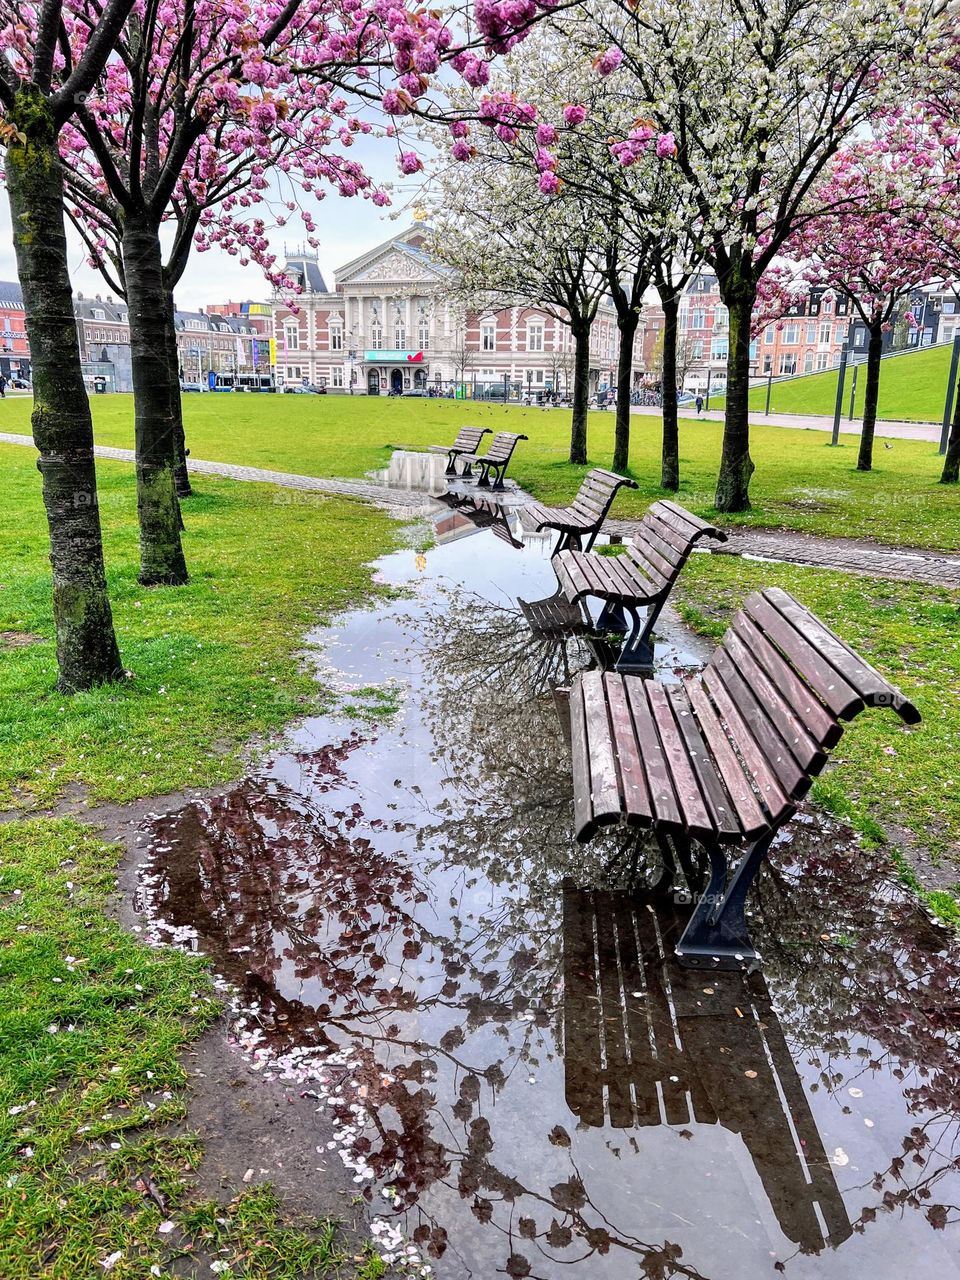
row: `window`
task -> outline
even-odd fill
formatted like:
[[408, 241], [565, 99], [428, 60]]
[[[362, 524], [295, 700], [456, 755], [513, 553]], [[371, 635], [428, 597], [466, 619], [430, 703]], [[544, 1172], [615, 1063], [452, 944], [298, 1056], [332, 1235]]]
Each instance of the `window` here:
[[299, 350], [299, 325], [289, 324], [285, 326], [285, 342], [287, 351], [295, 351]]
[[705, 311], [699, 308], [692, 311], [691, 324], [692, 329], [701, 329], [705, 328]]
[[395, 349], [402, 350], [406, 348], [406, 333], [405, 326], [402, 322], [398, 322], [395, 327]]
[[835, 337], [838, 342], [843, 343], [847, 340], [848, 332], [848, 328], [842, 325], [838, 325], [836, 331]]
[[695, 361], [702, 360], [703, 356], [704, 346], [703, 340], [697, 339], [692, 342], [691, 347], [691, 359]]
[[186, 323], [186, 329], [193, 331], [203, 331], [204, 325], [200, 320], [194, 319], [188, 319]]
[[492, 322], [486, 322], [481, 325], [481, 351], [494, 351], [496, 344], [496, 337], [495, 324]]
[[541, 384], [544, 382], [544, 371], [541, 369], [534, 372], [534, 382]]
[[822, 309], [825, 314], [830, 314], [832, 310], [832, 300], [828, 298], [823, 300]]
[[770, 345], [774, 342], [774, 330], [773, 326], [767, 326], [764, 333], [764, 340], [765, 344]]
[[343, 346], [343, 329], [338, 323], [330, 327], [330, 349], [336, 351], [342, 350]]
[[425, 319], [421, 319], [418, 326], [418, 349], [422, 351], [428, 350], [430, 346], [430, 337], [429, 322]]
[[728, 309], [722, 304], [718, 304], [715, 308], [714, 330], [725, 330], [728, 326]]
[[820, 324], [819, 329], [819, 342], [824, 345], [829, 343], [831, 339], [831, 323], [828, 321]]
[[300, 380], [302, 376], [301, 366], [288, 366], [286, 372], [287, 380]]
[[786, 353], [780, 356], [779, 373], [781, 376], [786, 375], [792, 375], [796, 373], [796, 356], [792, 353]]
[[784, 345], [793, 345], [797, 343], [799, 339], [799, 326], [795, 324], [790, 324], [785, 326], [783, 339]]
[[816, 356], [816, 369], [819, 371], [825, 370], [828, 366], [829, 354], [826, 352], [818, 352]]
[[817, 329], [815, 324], [807, 324], [806, 329], [806, 335], [805, 339], [806, 343], [811, 345], [816, 342]]
[[106, 316], [105, 312], [101, 309], [94, 309], [92, 313], [95, 320], [102, 321], [106, 321]]
[[941, 339], [944, 342], [952, 342], [954, 335], [954, 326], [951, 324], [944, 324], [942, 328]]
[[808, 350], [804, 356], [804, 372], [807, 373], [811, 372], [813, 368], [813, 353]]
[[772, 354], [766, 353], [763, 358], [763, 373], [767, 374], [771, 371], [772, 365]]
[[833, 355], [832, 363], [834, 367], [838, 367], [840, 363], [841, 353], [837, 350]]
[[529, 322], [527, 328], [527, 350], [531, 352], [542, 352], [544, 349], [544, 326], [542, 322]]
[[371, 328], [371, 349], [378, 350], [383, 349], [383, 331], [379, 323], [374, 323]]
[[725, 335], [713, 338], [711, 342], [711, 361], [727, 360], [728, 356], [728, 337]]
[[344, 385], [344, 372], [342, 367], [337, 367], [332, 370], [331, 377], [331, 382], [332, 386], [342, 388]]

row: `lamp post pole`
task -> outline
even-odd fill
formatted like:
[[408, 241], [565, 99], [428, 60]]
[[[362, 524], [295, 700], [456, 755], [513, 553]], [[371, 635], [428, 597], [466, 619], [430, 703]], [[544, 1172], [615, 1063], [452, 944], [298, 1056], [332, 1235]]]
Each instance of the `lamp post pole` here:
[[839, 444], [840, 422], [843, 406], [843, 396], [845, 377], [849, 351], [849, 345], [845, 343], [841, 351], [838, 373], [838, 383], [831, 443], [834, 447]]

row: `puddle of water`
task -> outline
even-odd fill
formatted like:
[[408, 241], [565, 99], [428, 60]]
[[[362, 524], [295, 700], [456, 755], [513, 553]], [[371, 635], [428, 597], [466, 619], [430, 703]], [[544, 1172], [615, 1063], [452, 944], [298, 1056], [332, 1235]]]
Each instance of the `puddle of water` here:
[[[567, 749], [549, 690], [565, 663], [525, 631], [514, 601], [550, 592], [549, 539], [516, 547], [495, 528], [465, 518], [475, 534], [443, 540], [424, 556], [405, 550], [379, 563], [382, 580], [409, 587], [408, 598], [345, 615], [322, 639], [328, 662], [344, 688], [399, 681], [407, 692], [395, 721], [368, 732], [325, 717], [306, 720], [258, 774], [221, 796], [156, 820], [142, 833], [149, 858], [141, 895], [158, 919], [157, 936], [199, 947], [237, 989], [236, 1040], [270, 1072], [301, 1080], [335, 1116], [340, 1144], [392, 1259], [401, 1248], [394, 1226], [440, 1278], [523, 1277], [622, 1280], [679, 1276], [734, 1280], [785, 1273], [831, 1280], [960, 1277], [957, 1255], [960, 961], [943, 936], [888, 884], [879, 861], [833, 820], [802, 815], [781, 835], [753, 903], [752, 932], [764, 955], [764, 974], [686, 974], [670, 958], [687, 909], [682, 900], [655, 907], [628, 888], [631, 849], [611, 834], [582, 849], [572, 842], [572, 793]], [[692, 660], [679, 627], [657, 660], [665, 672]]]

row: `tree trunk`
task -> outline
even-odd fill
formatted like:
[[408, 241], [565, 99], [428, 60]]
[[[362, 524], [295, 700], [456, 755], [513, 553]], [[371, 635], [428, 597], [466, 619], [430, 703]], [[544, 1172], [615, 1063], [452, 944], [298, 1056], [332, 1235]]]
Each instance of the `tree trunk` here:
[[174, 431], [174, 476], [177, 498], [191, 496], [192, 490], [188, 472], [180, 386], [180, 374], [179, 353], [176, 340], [174, 296], [172, 290], [165, 290], [165, 324]]
[[726, 300], [729, 313], [729, 344], [727, 364], [727, 388], [722, 453], [715, 498], [716, 509], [725, 512], [739, 512], [751, 509], [748, 494], [750, 478], [755, 468], [749, 450], [748, 393], [749, 389], [751, 322], [756, 290], [742, 286]]
[[634, 344], [640, 318], [639, 312], [629, 305], [617, 319], [619, 334], [615, 444], [613, 459], [613, 470], [624, 474], [629, 468], [630, 425], [630, 402]]
[[662, 408], [662, 444], [661, 487], [670, 491], [676, 491], [679, 487], [679, 455], [677, 389], [677, 349], [679, 302], [677, 296], [673, 293], [661, 298], [664, 315], [664, 324], [662, 350], [661, 394]]
[[869, 326], [869, 338], [862, 428], [857, 465], [857, 470], [868, 471], [872, 470], [873, 451], [881, 367], [883, 334], [882, 329], [882, 322], [878, 320]]
[[576, 321], [570, 326], [575, 344], [571, 438], [569, 461], [575, 464], [585, 464], [587, 460], [587, 419], [589, 395], [590, 326], [588, 322]]
[[68, 268], [63, 209], [63, 181], [50, 102], [41, 94], [22, 89], [7, 121], [26, 136], [26, 144], [14, 142], [7, 147], [4, 166], [31, 353], [34, 395], [32, 422], [49, 531], [59, 689], [68, 694], [118, 679], [123, 673], [106, 585], [97, 495], [92, 418], [83, 378]]
[[960, 479], [960, 382], [956, 389], [951, 428], [940, 482], [946, 484], [956, 484]]
[[175, 430], [167, 332], [167, 298], [163, 283], [161, 248], [157, 228], [148, 218], [132, 215], [125, 220], [122, 249], [129, 318], [132, 368], [135, 403], [135, 439], [140, 550], [140, 582], [144, 585], [182, 585], [189, 580], [180, 538], [180, 514], [174, 481]]

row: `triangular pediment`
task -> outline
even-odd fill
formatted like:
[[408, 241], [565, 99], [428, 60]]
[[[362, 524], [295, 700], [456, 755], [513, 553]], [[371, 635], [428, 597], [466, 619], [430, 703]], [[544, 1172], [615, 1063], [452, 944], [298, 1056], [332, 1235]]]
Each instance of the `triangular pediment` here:
[[381, 249], [350, 264], [336, 273], [339, 287], [368, 283], [379, 284], [395, 284], [407, 286], [421, 283], [435, 285], [446, 277], [442, 267], [433, 267], [423, 253], [392, 242]]

